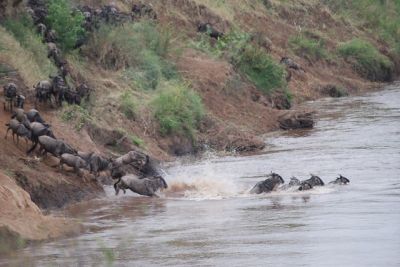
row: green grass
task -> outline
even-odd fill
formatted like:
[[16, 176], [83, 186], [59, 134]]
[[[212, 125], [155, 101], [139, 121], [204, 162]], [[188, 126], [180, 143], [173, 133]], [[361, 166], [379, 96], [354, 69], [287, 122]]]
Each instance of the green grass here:
[[309, 60], [315, 61], [328, 58], [328, 53], [325, 47], [325, 41], [321, 38], [310, 38], [303, 34], [299, 34], [289, 38], [288, 42], [289, 46], [293, 51], [297, 55], [301, 57], [311, 59]]
[[285, 77], [285, 69], [281, 65], [277, 63], [267, 54], [259, 48], [251, 46], [247, 46], [241, 54], [237, 59], [236, 64], [241, 72], [245, 74], [251, 82], [252, 81], [257, 87], [257, 88], [266, 94], [270, 94], [274, 91], [284, 89], [286, 84]]
[[323, 1], [336, 13], [338, 13], [350, 20], [356, 25], [370, 30], [375, 35], [376, 35], [386, 42], [390, 44], [393, 52], [400, 56], [400, 1], [396, 0], [354, 0], [350, 1], [346, 0], [338, 0], [334, 1], [328, 0]]
[[152, 105], [155, 119], [157, 120], [160, 126], [160, 130], [162, 135], [183, 134], [191, 138], [193, 138], [200, 121], [204, 115], [204, 109], [201, 98], [196, 92], [192, 90], [185, 84], [178, 82], [173, 82], [168, 84], [163, 90], [160, 90], [153, 100]]
[[33, 24], [32, 20], [25, 15], [11, 19], [11, 18], [5, 20], [2, 24], [7, 31], [13, 35], [13, 36], [20, 44], [31, 56], [31, 60], [35, 62], [40, 71], [44, 77], [48, 77], [48, 75], [56, 73], [57, 70], [54, 64], [48, 59], [47, 54], [47, 49], [46, 45], [42, 42], [41, 38], [37, 33]]
[[144, 21], [133, 24], [128, 24], [121, 26], [115, 26], [103, 25], [90, 39], [87, 47], [86, 52], [104, 68], [110, 70], [122, 70], [124, 78], [135, 88], [146, 90], [152, 90], [157, 89], [162, 82], [178, 77], [176, 69], [172, 63], [166, 59], [171, 50], [171, 45], [172, 31], [168, 28], [160, 28], [152, 22]]
[[86, 124], [92, 120], [89, 111], [81, 106], [77, 105], [68, 105], [63, 108], [61, 115], [61, 119], [66, 122], [73, 122], [74, 124], [74, 128], [78, 131], [80, 131]]
[[84, 17], [82, 12], [76, 10], [72, 10], [69, 1], [63, 0], [47, 0], [48, 10], [48, 16], [45, 18], [49, 26], [56, 31], [57, 36], [57, 40], [61, 47], [64, 51], [68, 51], [73, 50], [77, 40], [85, 35], [85, 31], [82, 26], [84, 21]]
[[366, 41], [359, 39], [354, 39], [342, 44], [338, 48], [338, 54], [344, 58], [351, 62], [355, 70], [363, 77], [368, 79], [372, 81], [386, 81], [390, 80], [392, 75], [393, 69], [393, 64], [387, 57], [383, 55], [370, 43]]
[[210, 38], [205, 34], [201, 34], [197, 42], [193, 42], [192, 46], [197, 49], [219, 58], [225, 57], [260, 90], [265, 94], [269, 94], [275, 91], [283, 90], [286, 86], [285, 75], [286, 73], [284, 68], [280, 64], [276, 62], [262, 49], [258, 46], [250, 42], [250, 34], [245, 33], [235, 30], [233, 30], [221, 38], [213, 45], [210, 44]]
[[137, 105], [135, 101], [131, 92], [127, 91], [125, 91], [120, 97], [120, 106], [121, 110], [126, 117], [131, 120], [135, 120], [136, 116], [136, 107]]
[[121, 135], [125, 136], [135, 145], [139, 147], [145, 147], [145, 142], [139, 137], [133, 134], [129, 133], [124, 129], [122, 128], [118, 128], [117, 130]]

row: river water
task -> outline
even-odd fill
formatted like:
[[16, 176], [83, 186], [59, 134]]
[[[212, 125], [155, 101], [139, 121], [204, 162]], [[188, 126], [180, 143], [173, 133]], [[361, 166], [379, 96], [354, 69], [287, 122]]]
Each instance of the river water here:
[[[386, 266], [400, 266], [400, 84], [395, 84], [382, 91], [362, 96], [339, 99], [323, 99], [306, 105], [319, 110], [319, 119], [315, 129], [307, 131], [279, 132], [266, 137], [267, 149], [265, 154], [246, 157], [210, 157], [199, 162], [183, 162], [168, 169], [167, 180], [171, 188], [158, 199], [137, 196], [129, 191], [126, 195], [114, 196], [112, 188], [105, 188], [109, 197], [78, 204], [65, 211], [66, 215], [79, 219], [88, 228], [85, 233], [76, 237], [30, 246], [9, 257], [0, 259], [0, 265], [29, 266]], [[255, 177], [272, 171], [281, 174], [287, 182], [292, 175], [306, 180], [310, 173], [318, 175], [327, 183], [340, 173], [349, 178], [351, 183], [345, 186], [325, 186], [305, 192], [280, 191], [268, 194], [254, 196], [246, 193], [256, 182], [264, 179]]]

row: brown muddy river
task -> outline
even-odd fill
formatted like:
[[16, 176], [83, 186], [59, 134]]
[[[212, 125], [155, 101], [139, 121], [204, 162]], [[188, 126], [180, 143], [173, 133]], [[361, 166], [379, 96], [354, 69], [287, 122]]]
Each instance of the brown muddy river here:
[[[109, 198], [96, 200], [73, 206], [66, 211], [67, 215], [78, 219], [89, 229], [83, 234], [76, 237], [30, 246], [14, 255], [0, 259], [0, 266], [249, 266], [400, 266], [400, 83], [387, 87], [386, 90], [362, 96], [339, 99], [326, 99], [306, 104], [319, 110], [319, 119], [315, 129], [308, 131], [284, 133], [275, 133], [265, 139], [268, 146], [265, 154], [247, 157], [211, 157], [192, 163], [183, 162], [167, 169], [167, 180], [171, 189], [158, 199], [137, 196], [131, 192], [115, 197], [111, 187], [106, 188]], [[348, 186], [325, 186], [305, 192], [283, 191], [254, 196], [247, 193], [260, 178], [245, 178], [264, 174], [273, 171], [282, 175], [287, 182], [292, 175], [305, 180], [312, 173], [318, 175], [327, 183], [341, 173], [352, 181]]]

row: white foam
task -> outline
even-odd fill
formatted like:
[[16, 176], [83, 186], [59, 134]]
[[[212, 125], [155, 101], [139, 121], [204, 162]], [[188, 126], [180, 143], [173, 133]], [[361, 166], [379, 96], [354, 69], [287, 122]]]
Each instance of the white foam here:
[[327, 194], [337, 190], [329, 185], [321, 187], [314, 187], [313, 189], [305, 191], [298, 191], [296, 187], [285, 189], [279, 187], [277, 191], [256, 195], [250, 194], [249, 192], [255, 183], [238, 178], [238, 173], [229, 169], [221, 169], [221, 166], [218, 167], [212, 160], [207, 160], [194, 165], [178, 166], [170, 169], [170, 174], [165, 177], [170, 187], [162, 195], [168, 198], [194, 200], [198, 201], [203, 200], [217, 200], [230, 198], [247, 197], [253, 198], [258, 197], [264, 198], [270, 196], [297, 195], [306, 195]]

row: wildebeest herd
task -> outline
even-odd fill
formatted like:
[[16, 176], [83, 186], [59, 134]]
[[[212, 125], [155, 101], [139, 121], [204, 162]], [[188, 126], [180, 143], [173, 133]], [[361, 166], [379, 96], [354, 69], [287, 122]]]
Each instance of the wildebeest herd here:
[[[320, 186], [324, 186], [325, 184], [321, 178], [315, 175], [311, 175], [309, 179], [301, 181], [295, 177], [292, 177], [287, 185], [284, 185], [285, 181], [280, 175], [275, 173], [272, 173], [267, 175], [268, 178], [263, 181], [258, 182], [249, 192], [255, 194], [268, 193], [278, 189], [285, 189], [283, 190], [292, 189], [302, 191], [309, 190], [315, 187]], [[351, 181], [349, 179], [341, 175], [335, 179], [328, 184], [345, 185]]]
[[50, 124], [45, 122], [37, 109], [25, 110], [17, 107], [12, 113], [10, 121], [6, 124], [7, 128], [5, 138], [7, 138], [9, 131], [12, 131], [13, 140], [18, 145], [20, 137], [25, 139], [27, 144], [31, 141], [32, 145], [27, 151], [26, 154], [32, 154], [39, 144], [38, 155], [44, 157], [48, 153], [59, 159], [59, 168], [62, 172], [64, 165], [72, 168], [79, 176], [83, 175], [82, 170], [87, 170], [96, 180], [101, 172], [108, 172], [112, 178], [118, 180], [113, 184], [117, 195], [121, 188], [125, 194], [125, 189], [129, 189], [139, 194], [149, 196], [156, 196], [156, 192], [160, 189], [164, 189], [168, 187], [166, 182], [161, 175], [162, 171], [157, 162], [144, 153], [139, 151], [132, 151], [119, 157], [109, 158], [95, 152], [83, 152], [77, 150], [63, 140], [57, 139], [54, 134]]

